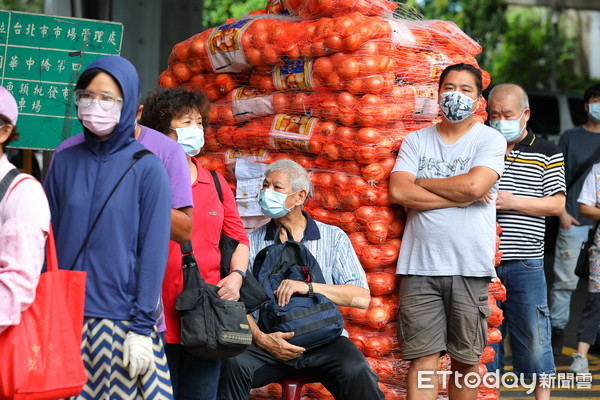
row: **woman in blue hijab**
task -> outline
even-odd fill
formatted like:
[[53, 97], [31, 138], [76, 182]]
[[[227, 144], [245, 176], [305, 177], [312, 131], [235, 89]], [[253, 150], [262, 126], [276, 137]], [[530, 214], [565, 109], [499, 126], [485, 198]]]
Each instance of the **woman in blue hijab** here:
[[170, 229], [171, 194], [167, 174], [160, 160], [153, 155], [140, 152], [146, 149], [134, 139], [135, 119], [139, 95], [139, 78], [134, 66], [123, 57], [111, 56], [97, 59], [88, 66], [77, 81], [74, 96], [79, 118], [84, 128], [85, 141], [56, 153], [44, 185], [49, 199], [58, 257], [61, 267], [87, 271], [87, 280], [82, 349], [83, 359], [88, 375], [88, 382], [76, 399], [118, 398], [123, 399], [172, 399], [172, 393], [163, 345], [156, 333], [154, 311], [158, 301], [167, 258]]

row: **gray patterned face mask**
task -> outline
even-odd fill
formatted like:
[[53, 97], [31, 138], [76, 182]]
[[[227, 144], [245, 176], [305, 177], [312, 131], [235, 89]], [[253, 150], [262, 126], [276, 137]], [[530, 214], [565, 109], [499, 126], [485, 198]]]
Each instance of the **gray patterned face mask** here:
[[446, 92], [441, 94], [440, 109], [447, 120], [452, 123], [457, 123], [462, 121], [469, 117], [474, 112], [471, 109], [475, 101], [463, 93], [456, 91]]

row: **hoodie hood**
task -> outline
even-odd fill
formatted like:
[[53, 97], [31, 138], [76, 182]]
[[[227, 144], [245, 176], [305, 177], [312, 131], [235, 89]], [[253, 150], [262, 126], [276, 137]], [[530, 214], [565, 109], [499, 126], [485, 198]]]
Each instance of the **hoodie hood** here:
[[123, 105], [119, 122], [112, 133], [107, 139], [101, 140], [88, 129], [84, 127], [85, 139], [87, 145], [93, 150], [104, 146], [104, 150], [110, 153], [120, 148], [124, 145], [134, 140], [135, 118], [137, 110], [140, 91], [140, 82], [138, 74], [134, 66], [125, 58], [118, 56], [106, 56], [94, 60], [85, 70], [97, 68], [107, 73], [113, 77], [119, 85], [123, 94]]

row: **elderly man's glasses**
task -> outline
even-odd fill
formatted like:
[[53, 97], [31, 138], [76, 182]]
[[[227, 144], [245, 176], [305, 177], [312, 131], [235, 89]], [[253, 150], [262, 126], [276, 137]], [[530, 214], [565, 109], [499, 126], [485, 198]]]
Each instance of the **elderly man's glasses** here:
[[80, 107], [87, 107], [91, 106], [93, 102], [97, 102], [103, 110], [108, 111], [113, 108], [115, 104], [123, 102], [123, 98], [113, 96], [107, 93], [102, 92], [98, 92], [90, 90], [85, 90], [79, 89], [75, 91], [75, 104]]

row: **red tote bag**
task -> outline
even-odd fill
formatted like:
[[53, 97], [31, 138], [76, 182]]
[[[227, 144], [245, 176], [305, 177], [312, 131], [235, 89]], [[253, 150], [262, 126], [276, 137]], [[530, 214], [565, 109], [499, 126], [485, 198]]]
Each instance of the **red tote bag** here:
[[0, 334], [0, 399], [28, 400], [59, 399], [79, 394], [87, 380], [81, 354], [81, 334], [85, 294], [85, 272], [79, 271], [59, 270], [53, 234], [50, 229], [47, 243], [46, 254], [47, 272], [41, 274], [34, 301], [30, 307], [23, 312], [20, 324], [8, 328]]

